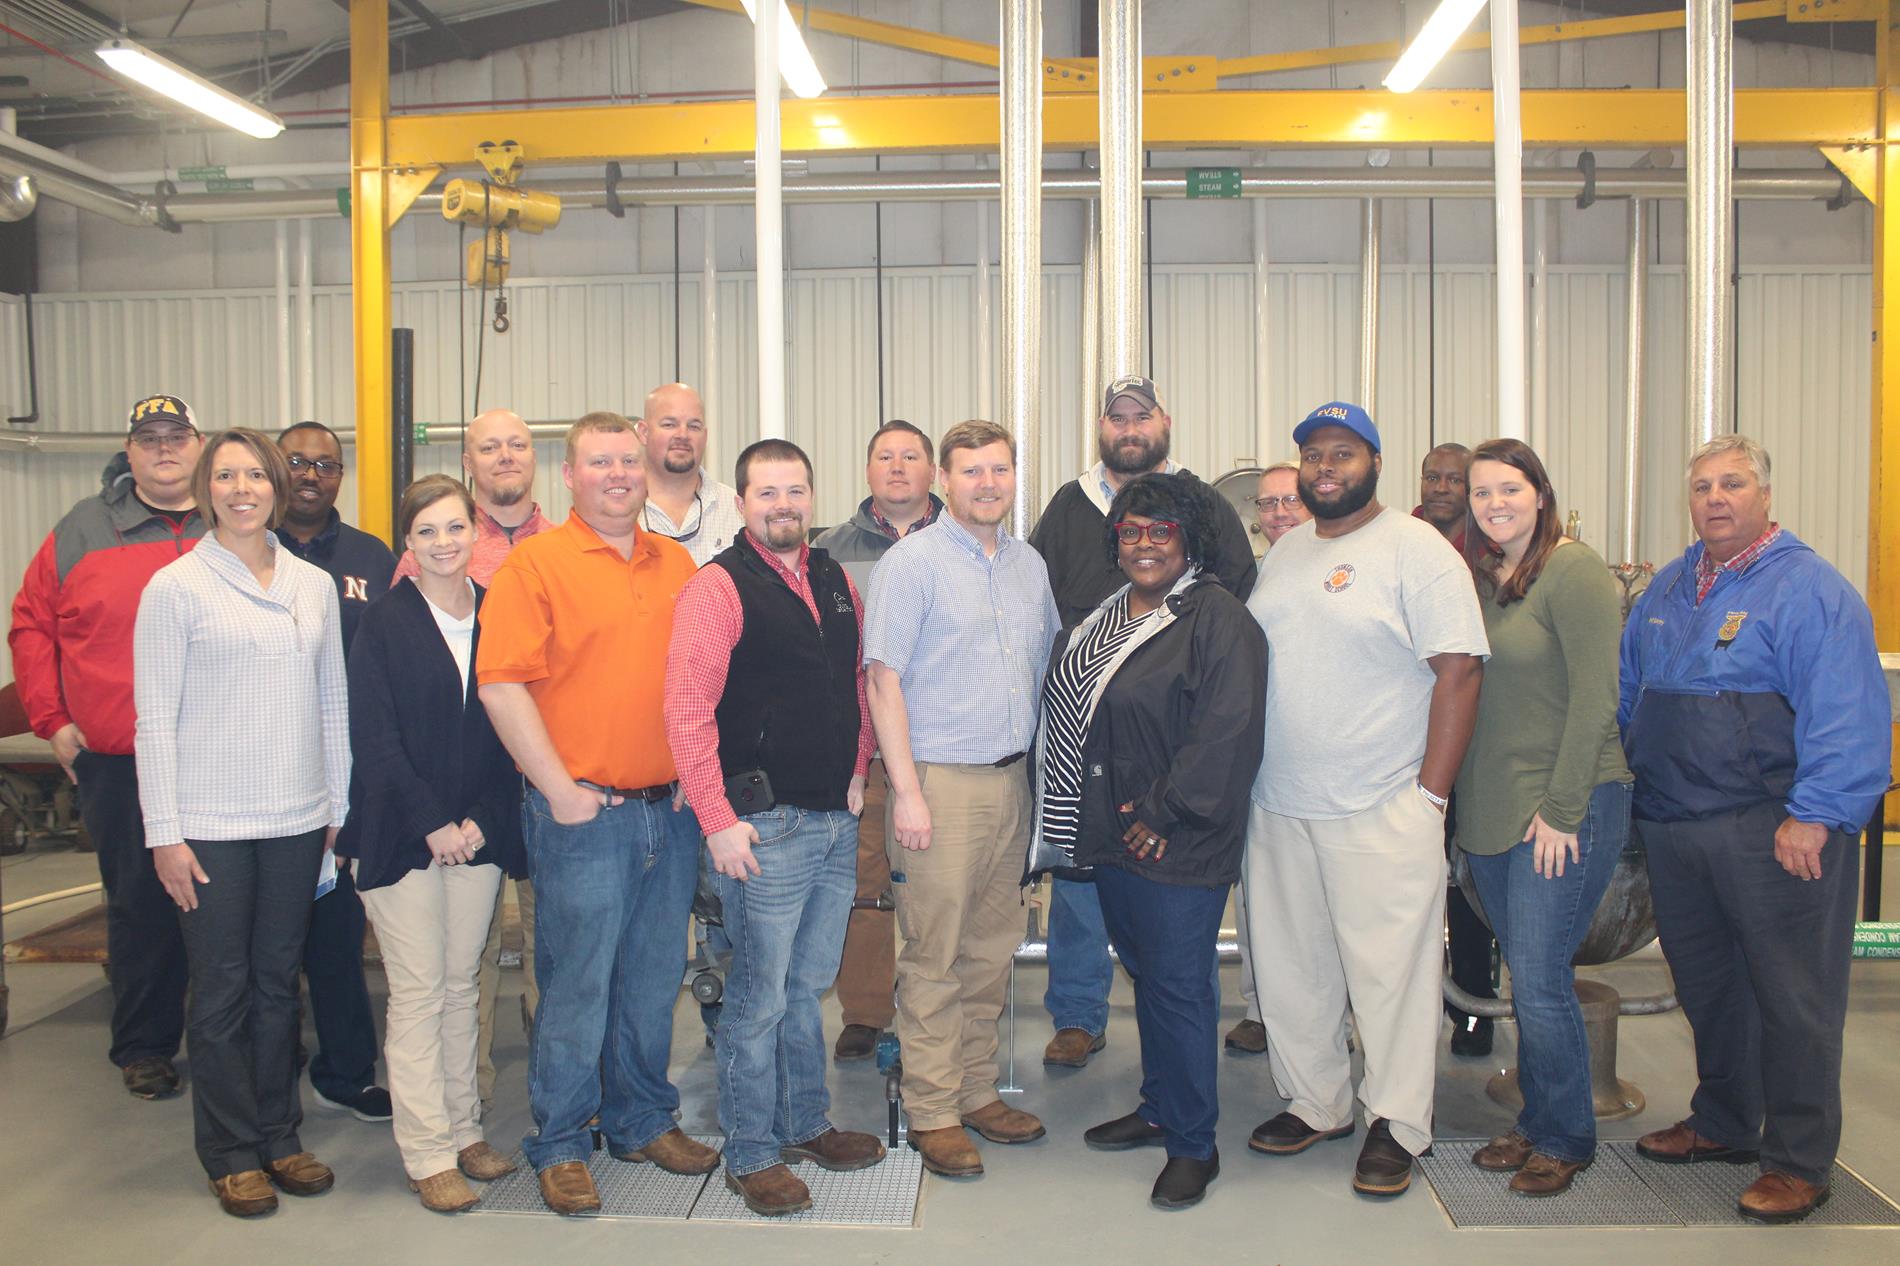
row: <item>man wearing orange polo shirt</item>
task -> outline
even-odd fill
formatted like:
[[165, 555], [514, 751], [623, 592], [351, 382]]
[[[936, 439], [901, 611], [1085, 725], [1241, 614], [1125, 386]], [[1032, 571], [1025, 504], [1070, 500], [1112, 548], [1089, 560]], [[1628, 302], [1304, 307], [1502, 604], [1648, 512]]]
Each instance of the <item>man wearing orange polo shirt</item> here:
[[573, 511], [562, 525], [518, 544], [495, 574], [484, 605], [477, 671], [481, 701], [526, 779], [525, 837], [538, 908], [536, 943], [541, 996], [530, 1051], [530, 1105], [535, 1127], [523, 1142], [548, 1207], [563, 1215], [598, 1211], [600, 1201], [588, 1168], [590, 1118], [596, 1117], [616, 1160], [654, 1163], [674, 1173], [710, 1173], [718, 1155], [686, 1137], [673, 1123], [680, 1097], [667, 1078], [673, 1009], [684, 970], [687, 921], [697, 874], [700, 832], [681, 796], [663, 722], [663, 677], [677, 596], [696, 569], [686, 549], [637, 527], [646, 496], [641, 447], [626, 418], [599, 411], [583, 416], [568, 432], [563, 477], [573, 496]]

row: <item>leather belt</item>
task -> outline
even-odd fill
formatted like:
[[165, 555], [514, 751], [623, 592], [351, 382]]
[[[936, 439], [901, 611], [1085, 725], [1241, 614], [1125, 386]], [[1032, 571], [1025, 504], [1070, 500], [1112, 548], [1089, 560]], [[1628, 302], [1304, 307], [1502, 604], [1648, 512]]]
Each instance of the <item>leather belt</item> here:
[[994, 762], [992, 767], [999, 768], [1007, 768], [1025, 759], [1028, 754], [1026, 750], [1012, 754]]
[[575, 779], [578, 785], [626, 800], [637, 800], [649, 803], [671, 798], [674, 794], [678, 783], [659, 784], [642, 788], [627, 788], [608, 786], [581, 779]]

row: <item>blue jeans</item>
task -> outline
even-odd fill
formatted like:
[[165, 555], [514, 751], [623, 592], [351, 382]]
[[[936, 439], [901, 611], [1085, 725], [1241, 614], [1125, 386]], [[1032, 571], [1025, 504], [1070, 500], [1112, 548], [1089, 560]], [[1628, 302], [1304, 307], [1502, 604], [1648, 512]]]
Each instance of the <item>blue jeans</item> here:
[[759, 833], [754, 855], [762, 871], [742, 881], [713, 875], [733, 953], [715, 1041], [720, 1125], [728, 1137], [724, 1152], [727, 1171], [741, 1177], [781, 1163], [781, 1148], [808, 1142], [833, 1128], [827, 1117], [826, 1050], [819, 1002], [837, 976], [856, 885], [857, 818], [845, 811], [811, 811], [783, 806], [744, 818]]
[[1124, 966], [1133, 981], [1142, 1066], [1140, 1116], [1166, 1132], [1165, 1146], [1168, 1156], [1205, 1160], [1214, 1154], [1218, 1106], [1218, 934], [1229, 891], [1227, 883], [1209, 887], [1161, 883], [1119, 866], [1101, 866], [1095, 871], [1101, 909]]
[[[1047, 937], [1047, 984], [1043, 1001], [1056, 1029], [1077, 1028], [1099, 1037], [1106, 1029], [1115, 962], [1110, 958], [1110, 940], [1096, 883], [1053, 877]], [[1211, 970], [1216, 1004], [1220, 996], [1218, 955]]]
[[1553, 878], [1535, 874], [1533, 843], [1520, 843], [1497, 855], [1468, 854], [1470, 869], [1511, 977], [1511, 993], [1519, 1028], [1518, 1079], [1525, 1105], [1514, 1127], [1538, 1151], [1572, 1164], [1593, 1158], [1597, 1143], [1586, 1032], [1574, 988], [1573, 958], [1610, 883], [1630, 833], [1631, 784], [1610, 782], [1595, 787], [1578, 833], [1579, 860], [1566, 859], [1562, 876]]
[[588, 1121], [598, 1113], [602, 1131], [615, 1152], [642, 1148], [673, 1127], [680, 1098], [667, 1077], [675, 1005], [685, 968], [687, 927], [700, 847], [697, 821], [690, 808], [675, 812], [668, 800], [605, 807], [588, 823], [570, 826], [554, 822], [544, 795], [529, 787], [523, 805], [524, 834], [537, 901], [536, 964], [540, 995], [530, 1051], [529, 1084], [533, 1128], [523, 1142], [526, 1155], [537, 1170], [591, 1155]]

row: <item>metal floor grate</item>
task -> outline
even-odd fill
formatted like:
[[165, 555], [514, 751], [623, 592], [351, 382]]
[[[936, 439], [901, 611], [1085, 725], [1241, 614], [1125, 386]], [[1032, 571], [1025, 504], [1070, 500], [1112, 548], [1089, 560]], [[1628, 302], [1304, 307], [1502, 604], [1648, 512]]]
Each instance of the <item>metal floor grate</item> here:
[[[1600, 1144], [1595, 1164], [1578, 1176], [1569, 1192], [1553, 1199], [1519, 1197], [1508, 1189], [1508, 1176], [1479, 1170], [1469, 1162], [1470, 1154], [1486, 1141], [1479, 1139], [1436, 1139], [1433, 1154], [1419, 1161], [1420, 1168], [1454, 1225], [1459, 1228], [1756, 1226], [1736, 1213], [1735, 1201], [1759, 1173], [1757, 1167], [1710, 1163], [1676, 1166], [1649, 1161], [1636, 1152], [1633, 1141]], [[1844, 1166], [1835, 1165], [1830, 1201], [1798, 1225], [1838, 1227], [1900, 1227], [1900, 1208]]]
[[[798, 1214], [769, 1219], [753, 1213], [725, 1186], [723, 1169], [706, 1176], [678, 1176], [651, 1165], [616, 1162], [604, 1148], [594, 1152], [587, 1163], [603, 1203], [597, 1218], [909, 1227], [916, 1224], [923, 1171], [920, 1156], [904, 1147], [869, 1169], [846, 1173], [829, 1172], [811, 1164], [799, 1164], [794, 1170], [812, 1191], [813, 1208]], [[555, 1216], [541, 1199], [537, 1176], [520, 1151], [515, 1152], [516, 1172], [488, 1185], [473, 1213]], [[700, 1142], [719, 1149], [725, 1141], [718, 1136], [693, 1136]]]

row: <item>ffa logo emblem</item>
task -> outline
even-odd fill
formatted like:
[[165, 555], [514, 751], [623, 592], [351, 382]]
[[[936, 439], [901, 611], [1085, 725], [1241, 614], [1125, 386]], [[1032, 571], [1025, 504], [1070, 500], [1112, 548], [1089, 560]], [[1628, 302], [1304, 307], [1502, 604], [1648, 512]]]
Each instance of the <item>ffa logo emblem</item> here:
[[350, 576], [343, 576], [344, 590], [343, 596], [345, 600], [368, 603], [369, 599], [366, 578]]
[[841, 614], [848, 614], [853, 610], [848, 594], [840, 593], [834, 593], [835, 612]]
[[131, 417], [134, 424], [155, 413], [172, 414], [181, 412], [178, 402], [170, 396], [161, 395], [148, 398], [137, 403], [133, 408]]
[[1324, 589], [1330, 593], [1339, 593], [1350, 587], [1354, 582], [1356, 575], [1355, 568], [1350, 563], [1338, 565], [1329, 572], [1324, 581]]
[[1718, 640], [1726, 642], [1731, 641], [1736, 637], [1748, 613], [1744, 612], [1736, 612], [1732, 611], [1727, 613], [1724, 622], [1721, 626], [1718, 635]]

